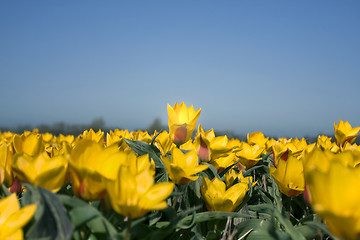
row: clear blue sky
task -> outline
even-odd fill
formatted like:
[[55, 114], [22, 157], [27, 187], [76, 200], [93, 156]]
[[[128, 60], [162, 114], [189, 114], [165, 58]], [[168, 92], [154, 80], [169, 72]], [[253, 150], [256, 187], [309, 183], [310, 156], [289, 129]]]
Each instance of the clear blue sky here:
[[319, 0], [315, 1], [214, 1], [197, 0], [171, 1], [47, 1], [43, 0], [23, 1], [0, 1], [0, 125], [11, 126], [28, 123], [34, 125], [42, 123], [50, 124], [61, 121], [68, 123], [88, 123], [101, 115], [109, 126], [131, 129], [147, 127], [156, 117], [160, 117], [163, 123], [167, 123], [167, 103], [184, 102], [202, 110], [199, 121], [205, 129], [232, 130], [239, 134], [257, 131], [276, 136], [301, 136], [309, 134], [333, 133], [333, 124], [341, 119], [349, 121], [353, 127], [360, 126], [359, 88], [360, 84], [360, 1]]

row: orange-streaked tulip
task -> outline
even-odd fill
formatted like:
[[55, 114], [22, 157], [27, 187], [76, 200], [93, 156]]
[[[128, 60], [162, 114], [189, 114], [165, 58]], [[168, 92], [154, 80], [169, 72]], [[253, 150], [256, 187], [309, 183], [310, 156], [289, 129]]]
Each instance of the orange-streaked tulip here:
[[197, 135], [194, 142], [196, 151], [197, 151], [200, 160], [206, 162], [211, 162], [221, 157], [225, 157], [232, 153], [233, 147], [229, 142], [229, 141], [226, 135], [225, 136], [221, 136], [215, 137], [215, 135], [213, 129], [210, 130], [205, 132], [202, 127], [200, 123], [199, 125]]
[[176, 102], [173, 108], [168, 103], [167, 108], [169, 119], [168, 123], [170, 136], [173, 142], [178, 146], [182, 145], [190, 139], [195, 128], [197, 120], [200, 116], [201, 108], [199, 108], [196, 112], [192, 104], [189, 108], [182, 102], [179, 106]]
[[270, 174], [274, 179], [280, 191], [284, 194], [290, 197], [297, 196], [303, 192], [305, 183], [304, 179], [303, 166], [302, 160], [296, 157], [288, 149], [282, 156], [274, 161], [275, 166], [270, 166]]

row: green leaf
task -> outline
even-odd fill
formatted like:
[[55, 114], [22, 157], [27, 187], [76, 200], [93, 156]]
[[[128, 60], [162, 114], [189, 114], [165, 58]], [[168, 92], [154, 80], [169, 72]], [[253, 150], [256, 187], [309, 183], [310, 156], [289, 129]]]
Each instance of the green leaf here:
[[9, 191], [5, 185], [6, 184], [2, 184], [2, 192], [4, 193], [6, 197], [10, 195], [11, 195], [10, 191]]
[[272, 239], [276, 240], [281, 239], [288, 239], [290, 240], [290, 236], [287, 234], [276, 229], [273, 220], [255, 219], [250, 219], [246, 221], [244, 221], [239, 223], [236, 227], [239, 233], [238, 234], [238, 239], [255, 240]]
[[314, 221], [310, 221], [312, 222], [304, 222], [304, 225], [308, 225], [309, 226], [314, 227], [321, 230], [324, 233], [330, 236], [334, 240], [340, 240], [340, 239], [332, 235], [332, 234], [328, 229], [326, 225], [320, 222]]
[[205, 162], [200, 163], [203, 165], [208, 165], [209, 167], [209, 168], [205, 170], [200, 173], [201, 175], [205, 175], [211, 180], [215, 177], [219, 178], [217, 179], [221, 179], [221, 178], [218, 174], [216, 169], [212, 164]]
[[[102, 213], [98, 211], [98, 210], [87, 203], [81, 200], [76, 197], [72, 197], [65, 195], [59, 195], [59, 199], [63, 202], [63, 204], [71, 208], [69, 214], [73, 223], [76, 227], [80, 227], [85, 223], [92, 233], [97, 234], [101, 234], [108, 238], [114, 239], [118, 237], [118, 232], [112, 224], [104, 217]], [[89, 213], [84, 213], [87, 211]]]
[[[149, 157], [154, 160], [156, 168], [161, 169], [161, 171], [163, 175], [161, 178], [157, 178], [156, 182], [163, 182], [168, 181], [168, 175], [166, 171], [166, 168], [160, 157], [160, 151], [155, 147], [157, 146], [146, 143], [142, 141], [136, 141], [128, 139], [124, 139], [128, 146], [132, 148], [134, 152], [140, 155], [149, 154]], [[158, 150], [156, 152], [154, 148]]]
[[268, 212], [272, 212], [273, 215], [279, 222], [284, 228], [289, 235], [294, 239], [305, 240], [304, 236], [297, 231], [288, 219], [287, 219], [273, 206], [269, 204], [258, 204], [260, 205], [250, 206], [249, 205], [249, 209], [254, 210], [262, 210], [260, 209], [268, 210]]
[[[35, 187], [29, 184], [23, 184], [27, 187], [27, 191], [31, 195], [36, 196], [35, 198], [38, 208], [39, 213], [35, 219], [36, 220], [26, 233], [26, 239], [71, 239], [74, 228], [67, 215], [64, 207], [62, 203], [58, 197], [53, 193], [41, 187]], [[26, 198], [25, 202], [30, 202], [30, 197], [29, 194]]]
[[93, 219], [99, 216], [97, 210], [89, 205], [87, 206], [79, 207], [75, 208], [70, 211], [69, 212], [70, 217], [72, 222], [75, 227], [76, 228]]
[[301, 234], [307, 239], [314, 239], [318, 234], [317, 228], [312, 226], [302, 225], [298, 226], [295, 226], [296, 231], [297, 231]]
[[150, 145], [149, 144], [142, 141], [136, 141], [124, 138], [125, 141], [130, 148], [132, 148], [133, 151], [138, 154], [141, 155], [147, 154], [152, 150]]

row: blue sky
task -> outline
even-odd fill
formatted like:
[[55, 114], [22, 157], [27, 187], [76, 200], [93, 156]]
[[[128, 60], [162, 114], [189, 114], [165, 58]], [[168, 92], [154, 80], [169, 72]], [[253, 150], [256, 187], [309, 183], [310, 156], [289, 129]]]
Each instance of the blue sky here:
[[108, 126], [132, 129], [147, 127], [156, 117], [160, 117], [163, 123], [167, 123], [166, 105], [184, 102], [202, 110], [199, 121], [206, 129], [224, 130], [228, 129], [240, 134], [257, 131], [276, 136], [298, 136], [333, 133], [333, 124], [341, 119], [349, 121], [353, 127], [360, 126], [359, 95], [360, 83], [360, 1], [206, 1], [200, 0], [166, 1], [35, 1], [0, 1], [0, 125], [11, 126], [28, 123], [35, 125], [42, 123], [50, 124], [61, 121], [69, 123], [90, 123], [94, 118], [102, 116]]

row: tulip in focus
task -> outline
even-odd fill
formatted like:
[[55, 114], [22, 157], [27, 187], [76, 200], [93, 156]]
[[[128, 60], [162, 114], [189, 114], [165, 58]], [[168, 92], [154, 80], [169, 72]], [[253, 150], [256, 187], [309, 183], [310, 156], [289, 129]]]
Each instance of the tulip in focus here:
[[0, 239], [9, 239], [19, 240], [23, 239], [23, 232], [22, 227], [26, 225], [30, 220], [33, 216], [37, 208], [36, 204], [31, 204], [24, 207], [20, 209], [20, 205], [15, 193], [7, 197], [0, 200]]
[[179, 148], [174, 148], [171, 153], [171, 157], [170, 161], [167, 157], [162, 157], [162, 161], [163, 161], [166, 167], [170, 179], [176, 184], [185, 184], [194, 181], [199, 177], [194, 175], [205, 170], [210, 166], [206, 165], [199, 165], [198, 157], [195, 150], [188, 151], [185, 155]]
[[195, 111], [192, 105], [188, 108], [183, 101], [179, 106], [176, 102], [173, 108], [168, 103], [167, 108], [169, 119], [168, 123], [169, 129], [169, 133], [172, 140], [178, 147], [191, 139], [192, 134], [195, 129], [197, 120], [200, 116], [201, 108]]
[[233, 149], [233, 147], [229, 142], [227, 136], [221, 136], [215, 137], [215, 134], [212, 128], [211, 130], [205, 132], [202, 127], [200, 123], [199, 125], [197, 135], [194, 142], [196, 151], [197, 151], [200, 160], [206, 162], [210, 162], [210, 163], [221, 157], [225, 157], [231, 154]]
[[280, 191], [284, 194], [289, 197], [297, 196], [304, 191], [304, 183], [305, 185], [304, 179], [303, 166], [301, 158], [298, 158], [288, 149], [282, 152], [280, 158], [275, 155], [274, 162], [274, 166], [270, 166], [270, 174], [274, 179]]
[[138, 218], [143, 216], [150, 211], [163, 209], [167, 207], [166, 199], [170, 196], [174, 188], [174, 183], [166, 182], [154, 183], [153, 171], [149, 168], [145, 168], [140, 171], [135, 173], [130, 170], [128, 166], [122, 165], [119, 170], [118, 176], [116, 180], [105, 180], [105, 183], [111, 205], [115, 211], [124, 216], [131, 218]]
[[258, 163], [261, 159], [261, 155], [264, 150], [264, 146], [261, 146], [257, 144], [253, 145], [249, 145], [248, 143], [244, 142], [241, 147], [243, 147], [241, 149], [237, 150], [236, 151], [236, 155], [239, 159], [240, 163], [248, 169], [252, 167]]
[[[206, 203], [207, 209], [210, 211], [217, 211], [232, 212], [241, 204], [247, 193], [249, 189], [249, 182], [240, 182], [233, 185], [227, 189], [226, 184], [222, 181], [215, 177], [211, 180], [204, 176], [202, 180], [201, 194], [204, 199]], [[252, 183], [253, 187], [256, 183]]]
[[253, 182], [252, 177], [244, 177], [242, 171], [239, 171], [238, 173], [232, 168], [224, 175], [225, 181], [227, 188], [230, 188], [236, 180], [239, 182], [243, 182], [247, 183], [250, 182], [248, 181]]
[[162, 156], [165, 156], [167, 152], [171, 150], [175, 147], [176, 147], [174, 143], [172, 141], [167, 131], [162, 131], [156, 138], [154, 142], [155, 146], [157, 146], [160, 151]]

